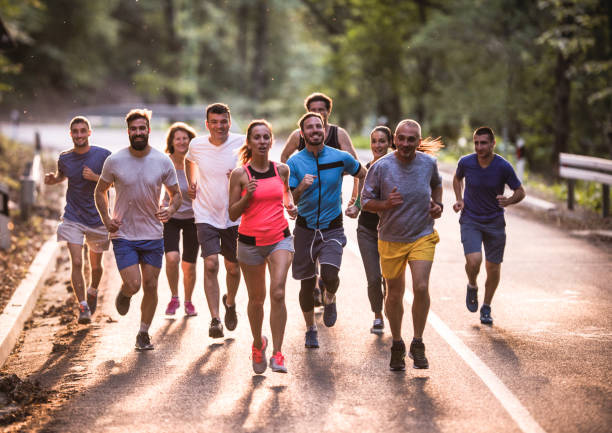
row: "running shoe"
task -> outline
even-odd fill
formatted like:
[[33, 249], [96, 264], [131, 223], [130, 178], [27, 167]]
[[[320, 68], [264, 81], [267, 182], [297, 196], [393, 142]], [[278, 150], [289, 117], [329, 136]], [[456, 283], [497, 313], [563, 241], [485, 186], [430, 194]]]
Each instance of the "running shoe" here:
[[405, 371], [405, 360], [406, 350], [405, 345], [403, 341], [393, 342], [391, 349], [391, 357], [389, 366], [391, 371]]
[[416, 369], [428, 369], [429, 367], [428, 361], [425, 355], [425, 346], [423, 342], [412, 341], [410, 347], [409, 355], [413, 360], [413, 367]]
[[116, 298], [115, 303], [116, 308], [119, 314], [123, 316], [126, 315], [129, 310], [131, 297], [123, 295], [124, 294], [120, 291], [119, 291]]
[[197, 311], [196, 311], [194, 306], [191, 301], [185, 301], [184, 306], [185, 314], [188, 316], [197, 316]]
[[262, 335], [262, 345], [261, 349], [257, 349], [253, 344], [252, 347], [252, 357], [251, 355], [253, 369], [256, 374], [260, 374], [264, 373], [267, 367], [267, 361], [265, 353], [266, 349], [267, 349], [268, 341], [266, 337]]
[[167, 315], [174, 315], [176, 311], [180, 306], [180, 302], [178, 297], [171, 297], [171, 299], [167, 306], [165, 313]]
[[149, 334], [146, 332], [139, 332], [137, 335], [136, 339], [135, 348], [137, 351], [152, 350], [154, 349], [154, 347], [150, 340]]
[[377, 318], [375, 319], [374, 320], [373, 325], [370, 331], [373, 334], [382, 335], [384, 332], [384, 323], [382, 319]]
[[308, 348], [319, 348], [318, 337], [318, 331], [316, 330], [308, 330], [305, 335], [305, 347]]
[[270, 367], [273, 372], [286, 373], [287, 373], [287, 369], [284, 363], [284, 357], [280, 351], [277, 351], [275, 355], [273, 355], [270, 359]]
[[87, 324], [91, 323], [91, 315], [90, 308], [86, 305], [79, 304], [79, 312], [78, 323], [81, 324]]
[[337, 314], [336, 303], [334, 299], [334, 302], [327, 304], [324, 305], [323, 319], [324, 323], [327, 327], [333, 327], [336, 322], [337, 318]]
[[471, 288], [468, 284], [467, 288], [466, 299], [466, 303], [467, 309], [471, 312], [476, 312], [478, 309], [478, 298], [477, 293], [478, 289], [476, 288]]
[[491, 325], [493, 324], [493, 320], [491, 316], [491, 307], [488, 305], [482, 305], [481, 309], [480, 310], [480, 319], [481, 323], [487, 325]]
[[223, 304], [226, 310], [224, 319], [225, 325], [228, 330], [232, 331], [236, 329], [237, 323], [236, 305], [228, 306], [226, 302], [227, 298], [227, 294], [224, 294], [222, 298]]
[[97, 292], [96, 290], [96, 294], [91, 294], [89, 290], [87, 292], [87, 303], [89, 307], [92, 316], [94, 314], [97, 308]]
[[218, 318], [213, 318], [211, 321], [209, 329], [209, 337], [214, 338], [221, 338], [224, 336], [223, 331], [223, 326], [221, 322]]

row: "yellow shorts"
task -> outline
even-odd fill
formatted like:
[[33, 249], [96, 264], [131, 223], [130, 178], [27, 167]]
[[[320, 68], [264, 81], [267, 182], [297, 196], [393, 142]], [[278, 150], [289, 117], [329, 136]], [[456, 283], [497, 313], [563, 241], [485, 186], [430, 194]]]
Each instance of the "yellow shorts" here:
[[411, 243], [395, 242], [390, 242], [378, 239], [378, 251], [379, 249], [382, 276], [387, 279], [396, 279], [404, 274], [407, 262], [416, 260], [433, 261], [435, 250], [435, 245], [440, 241], [437, 231], [435, 230], [430, 234], [422, 237]]

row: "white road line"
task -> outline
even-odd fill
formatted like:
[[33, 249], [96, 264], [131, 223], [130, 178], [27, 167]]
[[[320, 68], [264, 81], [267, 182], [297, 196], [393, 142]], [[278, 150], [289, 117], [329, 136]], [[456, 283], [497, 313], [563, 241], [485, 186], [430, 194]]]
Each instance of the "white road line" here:
[[[518, 425], [521, 430], [526, 433], [546, 433], [542, 428], [518, 399], [483, 361], [463, 343], [459, 337], [435, 314], [431, 309], [428, 316], [428, 321], [434, 329], [465, 362], [476, 374], [490, 390], [495, 397], [510, 416]], [[349, 239], [347, 243], [347, 248], [359, 258], [361, 257], [357, 244]], [[406, 302], [412, 305], [413, 297], [412, 293], [406, 291], [405, 298]]]

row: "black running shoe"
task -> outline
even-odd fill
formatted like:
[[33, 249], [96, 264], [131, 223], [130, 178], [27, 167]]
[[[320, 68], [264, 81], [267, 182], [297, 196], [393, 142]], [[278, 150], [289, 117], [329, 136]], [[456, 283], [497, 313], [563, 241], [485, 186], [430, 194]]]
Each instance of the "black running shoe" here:
[[425, 356], [425, 346], [423, 342], [412, 341], [410, 347], [409, 355], [413, 360], [413, 367], [416, 369], [428, 369], [429, 366], [427, 358]]
[[488, 305], [482, 305], [481, 309], [480, 310], [480, 320], [482, 324], [487, 325], [492, 325], [493, 323], [493, 319], [491, 316], [491, 307]]
[[209, 337], [214, 338], [222, 338], [224, 335], [223, 330], [223, 326], [221, 322], [218, 318], [213, 318], [210, 325], [209, 330]]
[[478, 295], [477, 293], [478, 289], [476, 288], [471, 288], [468, 284], [467, 288], [466, 297], [466, 306], [467, 308], [470, 312], [474, 312], [478, 311]]
[[405, 360], [406, 350], [404, 342], [400, 341], [401, 342], [394, 342], [391, 348], [391, 358], [389, 366], [390, 366], [390, 370], [395, 371], [405, 371]]
[[123, 295], [124, 294], [120, 291], [119, 291], [115, 300], [115, 302], [116, 308], [119, 314], [123, 316], [127, 314], [129, 310], [131, 297]]
[[138, 351], [151, 350], [155, 349], [151, 342], [150, 339], [149, 334], [145, 332], [139, 332], [136, 338], [135, 349]]
[[222, 301], [226, 311], [225, 315], [224, 320], [225, 325], [228, 330], [232, 331], [236, 329], [237, 323], [236, 305], [228, 306], [226, 302], [227, 298], [227, 294], [223, 294]]

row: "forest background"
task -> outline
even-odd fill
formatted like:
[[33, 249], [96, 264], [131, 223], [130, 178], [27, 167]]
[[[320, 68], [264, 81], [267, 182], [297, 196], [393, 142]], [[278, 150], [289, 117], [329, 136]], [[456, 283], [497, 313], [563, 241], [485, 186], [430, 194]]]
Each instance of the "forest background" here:
[[555, 177], [559, 151], [612, 158], [612, 6], [608, 0], [257, 0], [0, 0], [0, 16], [13, 41], [0, 52], [0, 113], [5, 119], [17, 109], [22, 121], [66, 121], [65, 116], [87, 106], [115, 103], [190, 105], [221, 101], [229, 103], [235, 116], [246, 120], [263, 116], [271, 120], [278, 136], [292, 130], [303, 111], [303, 98], [312, 91], [322, 91], [334, 97], [332, 121], [345, 127], [358, 142], [375, 124], [386, 123], [393, 127], [399, 119], [410, 117], [422, 122], [424, 135], [441, 136], [450, 151], [469, 152], [472, 128], [485, 124], [493, 127], [508, 152], [521, 136], [526, 144], [529, 169]]

